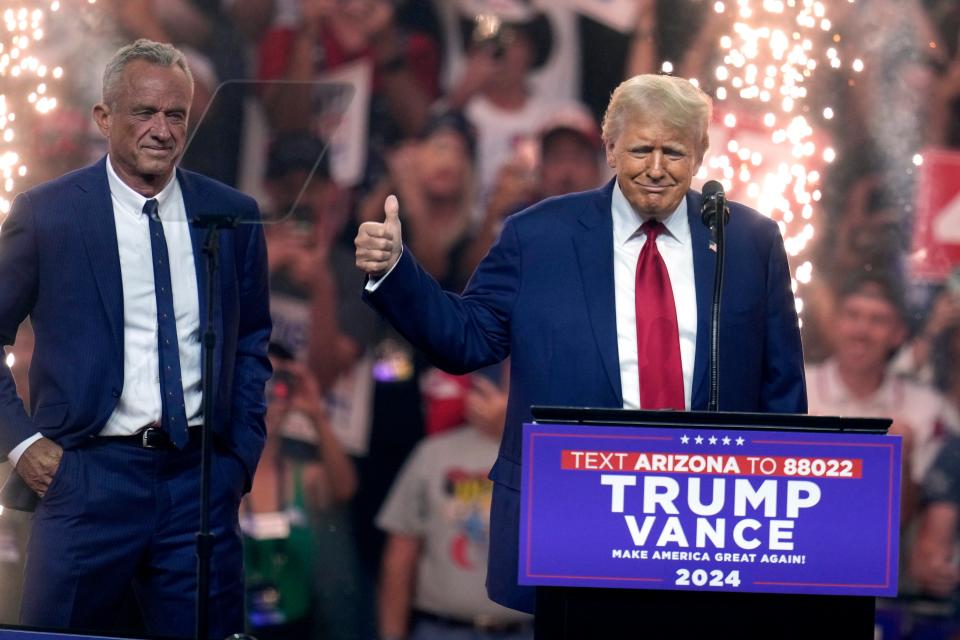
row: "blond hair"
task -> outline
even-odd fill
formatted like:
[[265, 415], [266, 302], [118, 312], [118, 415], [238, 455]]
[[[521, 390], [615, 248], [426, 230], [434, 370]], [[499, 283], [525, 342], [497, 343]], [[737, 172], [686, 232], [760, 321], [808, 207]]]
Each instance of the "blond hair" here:
[[697, 146], [698, 154], [702, 156], [709, 146], [708, 127], [712, 111], [712, 101], [704, 92], [687, 80], [669, 75], [645, 74], [635, 76], [622, 82], [613, 92], [602, 123], [602, 136], [605, 145], [615, 141], [622, 131], [627, 121], [634, 119], [657, 119], [676, 131], [690, 131]]

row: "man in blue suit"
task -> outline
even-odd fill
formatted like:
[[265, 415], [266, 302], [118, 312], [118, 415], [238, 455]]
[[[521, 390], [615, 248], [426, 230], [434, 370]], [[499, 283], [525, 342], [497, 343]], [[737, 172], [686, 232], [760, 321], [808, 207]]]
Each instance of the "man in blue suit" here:
[[[202, 250], [205, 232], [187, 223], [199, 214], [232, 212], [244, 220], [259, 219], [255, 201], [228, 187], [175, 166], [184, 149], [194, 82], [182, 53], [170, 46], [140, 39], [116, 52], [104, 72], [103, 102], [93, 108], [94, 119], [107, 141], [108, 155], [95, 164], [18, 195], [0, 234], [0, 340], [11, 345], [19, 324], [30, 315], [36, 343], [30, 371], [30, 413], [22, 405], [7, 367], [0, 367], [0, 455], [7, 455], [16, 467], [3, 492], [17, 507], [29, 506], [23, 496], [38, 497], [25, 569], [21, 623], [34, 626], [73, 629], [104, 629], [116, 615], [119, 603], [132, 586], [150, 634], [193, 638], [196, 583], [195, 534], [199, 526], [199, 426], [203, 420], [200, 335], [205, 322], [206, 273]], [[220, 232], [220, 278], [217, 284], [215, 365], [212, 372], [214, 453], [211, 474], [211, 528], [215, 538], [211, 563], [210, 606], [211, 638], [243, 631], [242, 557], [237, 518], [240, 498], [251, 482], [264, 441], [264, 386], [271, 373], [266, 351], [270, 331], [265, 245], [260, 227], [245, 225]]]
[[[511, 357], [509, 410], [499, 456], [489, 476], [495, 482], [491, 518], [491, 543], [487, 585], [492, 600], [527, 612], [534, 609], [534, 590], [517, 586], [521, 427], [534, 405], [642, 408], [705, 409], [708, 401], [708, 336], [715, 263], [709, 232], [699, 220], [701, 195], [688, 189], [708, 146], [709, 98], [685, 79], [646, 74], [626, 80], [614, 92], [603, 123], [604, 151], [617, 177], [601, 189], [548, 199], [507, 219], [499, 239], [477, 269], [462, 296], [442, 291], [402, 245], [398, 203], [392, 195], [385, 204], [385, 222], [365, 222], [356, 235], [356, 264], [370, 276], [365, 294], [372, 305], [437, 365], [452, 372], [466, 372]], [[722, 300], [719, 409], [729, 411], [806, 412], [806, 399], [798, 325], [784, 245], [776, 223], [741, 205], [733, 204], [726, 232], [725, 289]]]

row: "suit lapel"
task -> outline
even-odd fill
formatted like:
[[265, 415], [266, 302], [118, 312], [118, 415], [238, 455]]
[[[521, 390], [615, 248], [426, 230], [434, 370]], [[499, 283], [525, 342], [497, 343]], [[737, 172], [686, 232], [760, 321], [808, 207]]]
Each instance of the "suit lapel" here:
[[[203, 249], [207, 233], [206, 229], [197, 227], [192, 224], [203, 203], [202, 186], [190, 175], [178, 168], [177, 176], [180, 183], [187, 219], [191, 221], [189, 228], [197, 280], [200, 326], [201, 337], [207, 328], [207, 259], [204, 253]], [[220, 316], [220, 305], [215, 306], [214, 328], [219, 338], [216, 344], [214, 359], [215, 364], [220, 362], [220, 354], [222, 339], [222, 324]], [[213, 374], [213, 389], [217, 388], [218, 369], [216, 365]], [[206, 367], [202, 358], [201, 359], [202, 367]]]
[[616, 310], [613, 268], [613, 229], [611, 207], [613, 184], [612, 180], [578, 220], [585, 229], [573, 237], [589, 316], [594, 336], [598, 346], [605, 371], [617, 401], [622, 405], [622, 396], [616, 327]]
[[112, 201], [106, 174], [106, 156], [97, 163], [86, 170], [77, 184], [79, 196], [74, 203], [74, 219], [79, 229], [78, 235], [83, 241], [93, 272], [100, 298], [106, 313], [115, 349], [121, 360], [123, 356], [123, 291], [117, 235]]
[[706, 408], [709, 393], [708, 384], [709, 358], [710, 312], [713, 296], [714, 277], [716, 270], [716, 252], [710, 248], [711, 238], [709, 230], [700, 220], [701, 195], [690, 190], [687, 195], [687, 211], [691, 234], [697, 306], [697, 334], [691, 404], [691, 409], [701, 409]]

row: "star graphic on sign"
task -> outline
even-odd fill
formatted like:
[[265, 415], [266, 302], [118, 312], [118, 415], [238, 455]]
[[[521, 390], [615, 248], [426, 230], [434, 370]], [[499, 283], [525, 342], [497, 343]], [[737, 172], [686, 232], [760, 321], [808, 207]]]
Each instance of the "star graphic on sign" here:
[[697, 437], [696, 435], [695, 442], [697, 444], [702, 444], [703, 442], [703, 437], [698, 435]]
[[714, 445], [716, 444], [718, 439], [715, 436], [711, 436], [709, 439], [709, 443], [712, 445]]
[[736, 442], [737, 446], [741, 446], [743, 445], [745, 441], [743, 437], [738, 437], [736, 440]]
[[687, 435], [683, 435], [680, 439], [681, 443], [684, 444], [688, 444], [689, 440], [689, 438]]
[[723, 437], [722, 441], [724, 445], [729, 445], [731, 441], [732, 440], [728, 437], [727, 436]]

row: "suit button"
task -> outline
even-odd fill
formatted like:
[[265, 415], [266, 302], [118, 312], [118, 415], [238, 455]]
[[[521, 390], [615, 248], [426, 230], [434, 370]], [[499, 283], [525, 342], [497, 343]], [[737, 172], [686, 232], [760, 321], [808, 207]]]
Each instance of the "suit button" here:
[[115, 388], [113, 389], [112, 390], [112, 396], [115, 398], [119, 398], [121, 394], [121, 390]]

